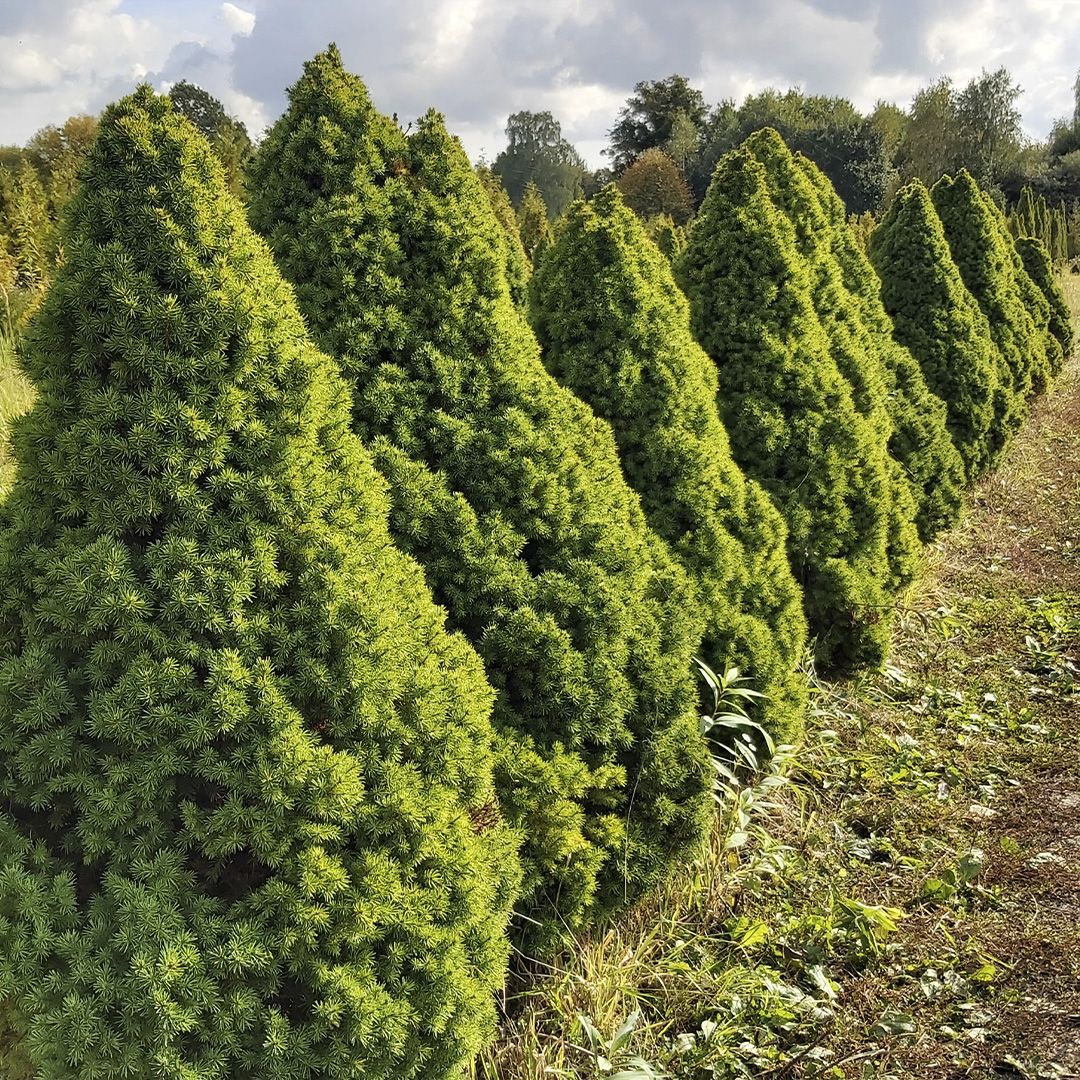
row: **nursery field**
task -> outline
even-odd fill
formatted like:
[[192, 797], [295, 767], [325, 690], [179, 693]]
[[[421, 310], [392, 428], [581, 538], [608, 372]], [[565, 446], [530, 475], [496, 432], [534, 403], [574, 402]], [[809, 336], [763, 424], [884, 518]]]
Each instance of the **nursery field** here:
[[[886, 671], [844, 682], [816, 681], [806, 741], [784, 755], [765, 780], [730, 803], [705, 852], [630, 918], [542, 967], [523, 960], [506, 996], [501, 1039], [476, 1069], [484, 1080], [551, 1077], [809, 1078], [1002, 1077], [1046, 1080], [1080, 1075], [1080, 549], [1080, 359], [1074, 355], [994, 473], [977, 485], [966, 519], [924, 555], [923, 571], [904, 601]], [[1074, 314], [1080, 307], [1080, 277], [1063, 281]]]

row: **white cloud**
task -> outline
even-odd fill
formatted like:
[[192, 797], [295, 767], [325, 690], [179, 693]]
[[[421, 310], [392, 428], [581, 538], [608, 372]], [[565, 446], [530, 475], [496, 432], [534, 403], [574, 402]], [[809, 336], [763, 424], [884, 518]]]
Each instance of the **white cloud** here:
[[253, 31], [256, 21], [256, 15], [252, 12], [247, 11], [227, 1], [221, 4], [220, 15], [227, 26], [235, 33], [247, 36]]

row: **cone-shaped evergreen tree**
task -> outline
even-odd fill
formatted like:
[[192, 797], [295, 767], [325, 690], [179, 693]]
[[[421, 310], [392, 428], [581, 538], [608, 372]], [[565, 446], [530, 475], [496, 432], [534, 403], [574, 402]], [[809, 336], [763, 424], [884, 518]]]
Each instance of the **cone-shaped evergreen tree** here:
[[497, 781], [504, 810], [524, 832], [529, 917], [573, 925], [636, 894], [699, 839], [708, 815], [707, 777], [691, 663], [703, 629], [690, 610], [689, 583], [662, 541], [648, 530], [639, 502], [623, 478], [611, 429], [545, 372], [534, 335], [511, 301], [493, 234], [498, 228], [462, 148], [431, 113], [410, 137], [374, 110], [362, 82], [344, 71], [335, 49], [311, 60], [290, 94], [290, 107], [265, 138], [254, 167], [252, 219], [267, 234], [317, 340], [340, 360], [355, 391], [354, 423], [390, 482], [393, 535], [423, 564], [433, 591], [480, 652], [498, 695], [494, 716], [503, 738]]
[[900, 190], [871, 237], [869, 254], [880, 278], [882, 300], [894, 326], [897, 340], [914, 354], [930, 387], [947, 405], [949, 430], [964, 463], [968, 479], [973, 479], [990, 467], [1002, 445], [995, 431], [995, 400], [999, 390], [996, 352], [985, 315], [968, 291], [953, 260], [940, 221], [924, 185], [917, 179]]
[[828, 178], [811, 160], [799, 153], [793, 157], [798, 168], [809, 181], [826, 216], [829, 227], [823, 234], [840, 271], [842, 294], [855, 316], [850, 332], [865, 365], [881, 366], [887, 393], [886, 410], [893, 426], [888, 448], [912, 484], [918, 510], [917, 524], [921, 540], [929, 541], [942, 529], [955, 523], [961, 511], [965, 474], [963, 462], [948, 432], [946, 404], [930, 389], [919, 365], [908, 349], [895, 340], [892, 323], [882, 304], [880, 280], [846, 218], [845, 207]]
[[523, 306], [527, 303], [529, 279], [531, 275], [531, 263], [523, 245], [514, 208], [499, 176], [488, 165], [480, 165], [475, 169], [504, 235], [505, 245], [506, 272], [511, 294], [516, 304]]
[[693, 331], [719, 369], [719, 407], [737, 462], [773, 496], [789, 527], [789, 555], [803, 594], [811, 632], [817, 635], [817, 657], [824, 667], [838, 669], [882, 661], [888, 645], [889, 466], [884, 444], [854, 406], [851, 387], [839, 372], [811, 301], [812, 283], [805, 261], [798, 255], [793, 227], [771, 202], [765, 169], [747, 149], [728, 153], [718, 165], [676, 272], [689, 299]]
[[974, 180], [965, 169], [953, 177], [944, 176], [931, 188], [931, 198], [941, 220], [951, 253], [965, 283], [988, 319], [993, 340], [1001, 357], [999, 380], [1013, 392], [1010, 396], [999, 396], [995, 423], [1005, 441], [1022, 423], [1027, 411], [1026, 401], [1037, 385], [1047, 377], [1048, 367], [1044, 340], [1031, 316], [1025, 309], [1013, 270], [1011, 244], [999, 228], [991, 207]]
[[329, 359], [315, 349], [264, 244], [253, 235], [207, 142], [146, 87], [106, 112], [67, 226], [64, 264], [27, 337], [28, 366], [40, 394], [15, 434], [20, 466], [0, 539], [0, 992], [25, 1028], [38, 1080], [133, 1077], [446, 1078], [456, 1075], [493, 1025], [492, 992], [501, 982], [516, 860], [510, 833], [493, 807], [490, 692], [479, 660], [460, 636], [448, 634], [418, 566], [391, 545], [384, 485], [350, 428], [349, 394]]
[[539, 254], [549, 240], [551, 231], [547, 208], [542, 195], [534, 181], [529, 181], [525, 188], [517, 214], [519, 235], [528, 258], [535, 263]]
[[1049, 318], [1048, 327], [1061, 347], [1063, 358], [1071, 355], [1074, 337], [1074, 329], [1070, 310], [1053, 268], [1048, 250], [1040, 240], [1032, 237], [1021, 237], [1016, 240], [1016, 246], [1026, 272], [1042, 292], [1049, 306]]
[[727, 435], [718, 413], [716, 367], [692, 337], [686, 300], [674, 282], [669, 263], [652, 243], [614, 185], [609, 185], [589, 203], [576, 202], [534, 279], [530, 308], [549, 370], [612, 424], [628, 480], [640, 495], [651, 526], [669, 542], [699, 588], [707, 630], [702, 648], [705, 661], [719, 671], [736, 664], [765, 697], [755, 717], [778, 739], [792, 738], [801, 727], [806, 695], [803, 677], [797, 670], [805, 647], [806, 623], [786, 552], [786, 529], [780, 515], [758, 483], [748, 482], [731, 456]]

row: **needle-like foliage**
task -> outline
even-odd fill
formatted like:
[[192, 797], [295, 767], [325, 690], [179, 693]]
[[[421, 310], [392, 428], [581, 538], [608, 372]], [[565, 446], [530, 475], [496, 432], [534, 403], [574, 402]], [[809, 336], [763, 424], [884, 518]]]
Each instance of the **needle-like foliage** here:
[[525, 836], [526, 894], [520, 909], [540, 935], [564, 925], [577, 925], [634, 897], [701, 837], [708, 812], [708, 778], [691, 665], [703, 631], [690, 599], [689, 582], [662, 541], [648, 529], [639, 502], [623, 478], [611, 428], [545, 372], [534, 335], [508, 293], [500, 228], [462, 148], [434, 113], [422, 118], [411, 137], [374, 109], [362, 81], [345, 71], [335, 48], [307, 63], [285, 114], [266, 135], [253, 170], [251, 217], [268, 238], [319, 343], [339, 359], [355, 393], [354, 423], [390, 484], [393, 537], [422, 563], [433, 592], [480, 653], [498, 694], [494, 716], [502, 737], [496, 781], [504, 811]]
[[708, 631], [702, 647], [706, 662], [719, 672], [735, 664], [764, 697], [752, 715], [779, 741], [796, 736], [802, 725], [806, 692], [799, 666], [805, 644], [805, 620], [786, 554], [786, 527], [760, 485], [747, 480], [732, 458], [728, 438], [718, 413], [716, 367], [691, 335], [687, 302], [675, 283], [668, 263], [612, 184], [589, 203], [576, 203], [534, 277], [531, 310], [548, 369], [612, 424], [628, 480], [639, 493], [651, 526], [669, 542], [697, 585]]
[[1053, 268], [1049, 252], [1041, 240], [1031, 237], [1020, 237], [1015, 242], [1026, 272], [1042, 292], [1049, 306], [1049, 316], [1048, 327], [1061, 347], [1063, 359], [1071, 355], [1074, 341], [1074, 329], [1070, 309]]
[[267, 248], [250, 230], [207, 142], [148, 87], [106, 111], [66, 228], [64, 263], [26, 338], [27, 367], [39, 390], [35, 408], [16, 425], [17, 480], [4, 506], [0, 550], [0, 994], [25, 1034], [37, 1080], [427, 1078], [455, 1077], [493, 1028], [492, 994], [504, 978], [506, 925], [517, 876], [513, 837], [494, 805], [489, 689], [478, 657], [460, 636], [448, 633], [417, 565], [391, 544], [385, 486], [350, 428], [349, 394], [329, 359], [314, 348]]
[[689, 299], [693, 332], [719, 368], [718, 403], [735, 459], [750, 478], [758, 480], [774, 499], [788, 525], [788, 550], [797, 581], [801, 584], [811, 633], [817, 635], [817, 658], [824, 668], [841, 669], [881, 662], [887, 649], [890, 601], [890, 465], [883, 439], [855, 407], [851, 388], [838, 369], [812, 302], [813, 282], [806, 260], [799, 255], [792, 223], [772, 203], [766, 170], [748, 149], [738, 149], [720, 160], [676, 273]]
[[966, 287], [950, 252], [940, 221], [924, 185], [917, 179], [900, 190], [871, 236], [869, 253], [880, 279], [883, 304], [893, 323], [896, 339], [914, 354], [931, 389], [944, 401], [948, 410], [948, 428], [963, 460], [968, 480], [974, 480], [994, 462], [1002, 447], [1002, 436], [995, 428], [996, 400], [1012, 391], [999, 385], [997, 356], [985, 315]]

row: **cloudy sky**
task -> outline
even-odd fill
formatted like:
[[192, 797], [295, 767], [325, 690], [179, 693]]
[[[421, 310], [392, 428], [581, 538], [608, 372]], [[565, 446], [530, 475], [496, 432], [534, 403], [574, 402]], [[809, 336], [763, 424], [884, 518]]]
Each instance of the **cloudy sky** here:
[[433, 105], [443, 111], [472, 154], [493, 157], [503, 145], [502, 127], [508, 113], [521, 109], [551, 109], [587, 160], [598, 166], [606, 132], [635, 82], [679, 72], [689, 76], [711, 102], [773, 85], [848, 96], [865, 108], [881, 97], [907, 104], [916, 88], [944, 73], [963, 83], [983, 68], [1008, 67], [1025, 91], [1021, 103], [1028, 134], [1043, 136], [1054, 118], [1072, 110], [1072, 85], [1080, 59], [1080, 0], [607, 0], [34, 0], [0, 0], [0, 143], [22, 143], [41, 126], [101, 107], [145, 79], [160, 89], [184, 77], [208, 88], [257, 133], [276, 117], [304, 59], [336, 39], [347, 64], [365, 78], [379, 106], [407, 121]]

